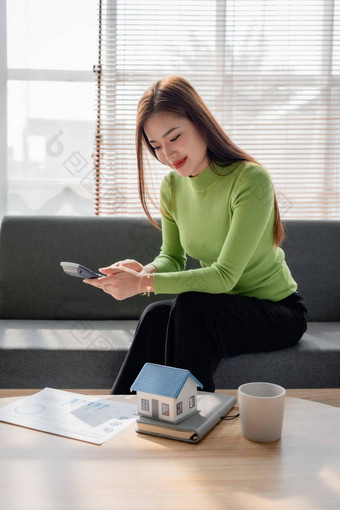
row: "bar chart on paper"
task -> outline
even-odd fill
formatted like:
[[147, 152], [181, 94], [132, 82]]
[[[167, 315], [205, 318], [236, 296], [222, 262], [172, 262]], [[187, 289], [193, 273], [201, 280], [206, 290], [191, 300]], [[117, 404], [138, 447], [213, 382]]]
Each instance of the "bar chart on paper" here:
[[97, 399], [92, 397], [50, 388], [46, 388], [33, 395], [24, 398], [0, 409], [0, 420], [8, 423], [68, 437], [97, 444], [102, 444], [134, 422], [137, 417], [137, 408], [135, 404], [104, 399]]

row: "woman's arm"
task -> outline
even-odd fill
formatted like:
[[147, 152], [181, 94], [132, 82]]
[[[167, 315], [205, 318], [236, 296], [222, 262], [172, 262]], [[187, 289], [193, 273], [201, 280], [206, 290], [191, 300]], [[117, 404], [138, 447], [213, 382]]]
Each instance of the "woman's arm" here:
[[186, 254], [181, 244], [179, 232], [177, 225], [171, 218], [162, 215], [161, 222], [162, 220], [162, 244], [159, 255], [150, 263], [156, 268], [158, 273], [169, 272], [175, 272], [184, 271], [186, 266]]

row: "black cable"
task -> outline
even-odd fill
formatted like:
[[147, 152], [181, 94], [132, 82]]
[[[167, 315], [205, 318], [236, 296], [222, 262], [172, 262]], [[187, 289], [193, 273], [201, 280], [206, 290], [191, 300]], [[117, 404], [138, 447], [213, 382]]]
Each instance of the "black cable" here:
[[238, 412], [238, 414], [231, 416], [229, 416], [221, 417], [221, 420], [232, 420], [238, 417], [239, 417], [240, 414]]

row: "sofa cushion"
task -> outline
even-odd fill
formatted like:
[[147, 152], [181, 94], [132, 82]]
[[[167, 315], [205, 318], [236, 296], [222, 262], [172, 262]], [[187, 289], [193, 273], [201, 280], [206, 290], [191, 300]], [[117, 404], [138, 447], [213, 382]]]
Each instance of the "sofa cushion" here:
[[282, 246], [285, 252], [287, 262], [293, 276], [298, 283], [299, 291], [303, 295], [308, 312], [309, 321], [340, 321], [340, 221], [304, 220], [287, 220], [285, 224], [286, 228], [286, 238]]
[[[137, 321], [68, 321], [2, 320], [0, 324], [0, 388], [39, 388], [47, 386], [58, 388], [110, 388], [117, 375], [132, 340]], [[248, 354], [222, 359], [215, 374], [216, 388], [236, 388], [245, 382], [256, 381], [268, 381], [280, 384], [287, 388], [309, 388], [340, 387], [339, 361], [340, 357], [340, 322], [308, 323], [307, 331], [296, 347], [262, 353]]]
[[[170, 297], [160, 295], [149, 298], [138, 296], [119, 302], [108, 295], [82, 283], [81, 279], [66, 276], [59, 265], [61, 261], [78, 262], [95, 270], [121, 259], [134, 258], [144, 263], [150, 262], [159, 251], [161, 243], [161, 234], [144, 217], [92, 217], [6, 216], [3, 221], [0, 234], [0, 318], [25, 319], [73, 319], [86, 320], [97, 319], [136, 320], [149, 302]], [[286, 225], [286, 239], [283, 246], [288, 264], [306, 303], [310, 321], [340, 321], [340, 221], [287, 220]], [[188, 268], [198, 267], [198, 262], [188, 258]]]
[[296, 346], [285, 349], [276, 350], [263, 353], [251, 353], [229, 358], [222, 359], [215, 374], [215, 383], [217, 388], [236, 388], [245, 382], [258, 381], [273, 382], [287, 388], [331, 388], [340, 386], [340, 372], [339, 368], [340, 354], [340, 322], [309, 322], [307, 330]]
[[91, 321], [65, 320], [1, 320], [0, 325], [0, 388], [39, 388], [47, 386], [58, 388], [109, 388], [117, 374], [132, 340], [137, 321]]

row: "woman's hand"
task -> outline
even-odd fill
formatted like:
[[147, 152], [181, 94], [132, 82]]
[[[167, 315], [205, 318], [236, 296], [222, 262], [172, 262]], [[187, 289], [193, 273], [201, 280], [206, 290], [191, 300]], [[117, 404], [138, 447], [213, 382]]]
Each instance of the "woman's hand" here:
[[138, 273], [139, 272], [143, 271], [144, 267], [142, 264], [135, 260], [131, 259], [124, 259], [126, 260], [119, 261], [115, 263], [108, 267], [99, 269], [102, 273], [109, 275], [110, 274], [115, 274], [116, 271], [112, 271], [112, 270], [117, 268], [118, 267], [123, 267], [128, 268]]
[[141, 274], [129, 268], [122, 265], [120, 266], [113, 265], [108, 268], [103, 268], [99, 270], [109, 276], [100, 278], [84, 279], [83, 282], [98, 288], [109, 294], [117, 300], [123, 300], [139, 293], [140, 282]]

